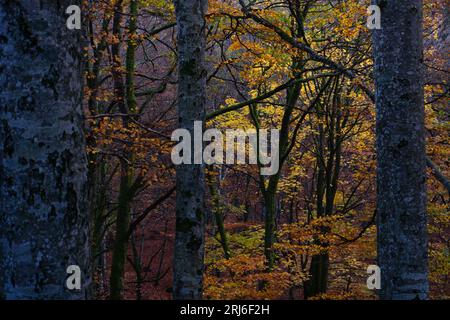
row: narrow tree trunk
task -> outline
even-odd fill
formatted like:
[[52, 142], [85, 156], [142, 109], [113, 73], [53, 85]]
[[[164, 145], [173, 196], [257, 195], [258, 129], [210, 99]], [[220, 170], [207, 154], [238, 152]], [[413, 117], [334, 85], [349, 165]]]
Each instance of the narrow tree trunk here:
[[130, 239], [132, 251], [132, 256], [133, 266], [135, 273], [135, 290], [136, 300], [142, 300], [142, 287], [144, 283], [144, 277], [142, 267], [141, 254], [139, 249], [138, 251], [136, 240], [136, 231], [133, 231], [131, 235], [130, 234]]
[[224, 215], [221, 202], [220, 201], [220, 197], [214, 184], [215, 184], [214, 178], [212, 174], [210, 174], [207, 176], [210, 193], [212, 200], [212, 208], [213, 214], [219, 235], [221, 245], [223, 249], [225, 259], [230, 259], [230, 253], [228, 239], [224, 224]]
[[275, 255], [273, 251], [273, 246], [275, 242], [275, 228], [276, 206], [276, 200], [277, 188], [269, 188], [265, 191], [264, 198], [265, 212], [264, 221], [265, 225], [264, 244], [264, 253], [266, 258], [267, 268], [270, 272], [272, 270], [275, 264]]
[[[176, 231], [174, 258], [173, 295], [174, 299], [202, 299], [202, 282], [204, 266], [204, 166], [197, 164], [184, 164], [177, 167]], [[204, 121], [206, 97], [205, 93], [206, 81], [206, 73], [204, 61], [206, 41], [205, 31], [206, 27], [205, 16], [207, 9], [207, 0], [174, 0], [177, 18], [178, 66], [179, 77], [178, 92], [178, 105], [179, 127], [189, 130], [193, 139], [194, 121]]]
[[[133, 166], [134, 155], [132, 151], [125, 150], [125, 159], [121, 159], [121, 178], [119, 194], [119, 206], [117, 212], [116, 231], [112, 262], [110, 284], [110, 299], [117, 300], [123, 297], [125, 265], [128, 246], [128, 235], [131, 217], [130, 216], [131, 202], [134, 196], [131, 189], [133, 181]], [[130, 14], [128, 30], [129, 31], [126, 58], [126, 109], [129, 115], [135, 113], [136, 109], [136, 101], [134, 81], [136, 41], [138, 4], [136, 0], [130, 1]], [[129, 128], [129, 119], [125, 116], [122, 121], [124, 128]]]
[[[275, 242], [276, 223], [277, 213], [277, 197], [279, 182], [283, 166], [290, 152], [289, 148], [290, 140], [289, 136], [290, 132], [292, 116], [300, 95], [301, 85], [296, 83], [294, 86], [287, 89], [286, 92], [286, 97], [285, 110], [283, 116], [280, 130], [279, 153], [279, 169], [277, 173], [271, 176], [270, 176], [267, 188], [264, 186], [264, 182], [261, 182], [261, 190], [264, 196], [265, 214], [265, 224], [264, 251], [268, 270], [272, 270], [275, 264], [275, 256], [273, 250], [273, 246]], [[299, 76], [297, 69], [303, 64], [302, 59], [294, 57], [292, 63], [292, 69], [295, 75]], [[260, 181], [264, 180], [261, 176]], [[291, 137], [291, 139], [295, 139], [295, 137]], [[254, 120], [257, 121], [256, 117]]]
[[304, 287], [304, 298], [306, 299], [322, 294], [326, 293], [327, 289], [328, 276], [329, 262], [329, 253], [322, 253], [324, 254], [314, 255], [311, 260], [310, 273], [310, 278], [305, 282]]
[[[20, 1], [0, 0], [0, 207], [0, 298], [11, 299], [83, 299], [89, 297], [90, 277], [90, 257], [89, 214], [87, 203], [87, 166], [82, 115], [82, 103], [83, 79], [81, 30], [68, 30], [66, 26], [66, 8], [71, 4], [79, 5], [81, 1], [47, 1], [27, 0]], [[70, 291], [66, 288], [67, 268], [72, 264], [81, 268], [81, 290]]]
[[376, 2], [381, 8], [381, 30], [375, 30], [373, 35], [375, 63], [377, 121], [377, 156], [378, 160], [377, 179], [377, 190], [378, 262], [381, 269], [381, 299], [426, 299], [428, 295], [427, 238], [426, 193], [425, 185], [426, 177], [426, 159], [425, 152], [423, 86], [424, 80], [422, 68], [423, 50], [422, 23], [422, 0], [386, 0]]
[[114, 300], [118, 300], [122, 299], [123, 289], [124, 289], [123, 282], [128, 244], [128, 233], [130, 222], [130, 199], [131, 197], [130, 192], [131, 178], [129, 165], [124, 159], [121, 163], [121, 171], [120, 188], [118, 200], [118, 204], [116, 224], [116, 229], [111, 267], [110, 284], [110, 299]]
[[114, 7], [114, 15], [112, 25], [112, 35], [118, 39], [111, 45], [112, 67], [112, 76], [113, 82], [115, 103], [117, 108], [122, 114], [127, 112], [124, 99], [125, 95], [125, 89], [122, 71], [123, 64], [121, 58], [121, 49], [122, 33], [121, 26], [123, 19], [123, 0], [116, 0]]
[[[91, 205], [92, 233], [92, 262], [95, 281], [93, 289], [95, 293], [99, 293], [104, 290], [105, 280], [105, 265], [104, 261], [105, 257], [104, 252], [104, 239], [107, 211], [107, 197], [106, 193], [107, 189], [106, 181], [107, 165], [103, 158], [99, 158], [94, 155], [91, 159], [96, 162], [90, 165], [91, 170], [88, 181], [89, 185], [89, 198], [92, 202]], [[97, 163], [99, 160], [102, 163]]]
[[[317, 218], [326, 217], [331, 217], [334, 213], [334, 206], [340, 172], [341, 162], [342, 143], [341, 130], [341, 110], [339, 109], [341, 105], [340, 98], [340, 83], [337, 79], [334, 86], [331, 90], [329, 101], [325, 101], [324, 109], [319, 112], [326, 115], [327, 119], [324, 121], [327, 125], [319, 125], [319, 135], [316, 154], [318, 167], [316, 193], [317, 196], [316, 203]], [[327, 288], [329, 272], [329, 252], [326, 251], [312, 257], [309, 273], [310, 277], [304, 284], [304, 293], [305, 299], [307, 299], [327, 292]], [[325, 250], [328, 250], [329, 242], [317, 239], [316, 244], [320, 246]], [[330, 233], [330, 227], [324, 225], [320, 231], [323, 237]]]

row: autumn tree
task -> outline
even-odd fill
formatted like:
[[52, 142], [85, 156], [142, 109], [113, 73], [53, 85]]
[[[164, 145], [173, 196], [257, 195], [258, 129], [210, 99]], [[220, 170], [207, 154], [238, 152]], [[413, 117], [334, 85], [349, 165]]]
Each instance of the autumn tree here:
[[[1, 109], [0, 130], [1, 134], [0, 155], [0, 297], [8, 299], [83, 299], [89, 297], [90, 275], [90, 240], [86, 185], [87, 173], [82, 113], [83, 70], [81, 45], [82, 30], [69, 30], [66, 24], [66, 9], [71, 5], [79, 5], [80, 1], [6, 1], [0, 1], [0, 101]], [[81, 270], [81, 290], [71, 291], [66, 290], [66, 268], [71, 265], [77, 265]]]
[[[97, 297], [117, 299], [127, 298], [131, 290], [125, 285], [130, 282], [128, 268], [136, 272], [133, 283], [138, 297], [143, 282], [158, 282], [168, 274], [168, 270], [162, 270], [163, 265], [144, 267], [149, 250], [136, 249], [136, 244], [145, 242], [144, 226], [150, 226], [145, 219], [175, 192], [171, 178], [162, 180], [161, 176], [169, 177], [175, 173], [167, 161], [155, 161], [169, 150], [170, 136], [161, 132], [170, 130], [170, 125], [165, 119], [165, 112], [171, 111], [171, 103], [165, 111], [153, 112], [157, 100], [175, 80], [171, 75], [175, 68], [172, 35], [175, 24], [170, 2], [151, 1], [128, 1], [118, 0], [110, 2], [92, 2], [85, 7], [89, 36], [89, 45], [87, 49], [86, 96], [88, 136], [89, 184], [93, 229], [93, 247], [94, 283]], [[155, 247], [155, 254], [151, 259], [166, 260], [164, 248], [160, 253]], [[149, 118], [156, 117], [158, 123], [150, 123]], [[176, 94], [168, 93], [173, 101]], [[154, 64], [159, 59], [165, 63]], [[165, 39], [170, 39], [166, 47]], [[151, 228], [159, 228], [152, 223]], [[153, 171], [154, 166], [161, 168]]]

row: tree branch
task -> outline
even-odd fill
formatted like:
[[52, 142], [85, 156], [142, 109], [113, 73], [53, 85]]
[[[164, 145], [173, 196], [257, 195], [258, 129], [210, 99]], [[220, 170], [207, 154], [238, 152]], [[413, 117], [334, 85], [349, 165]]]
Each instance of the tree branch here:
[[155, 209], [162, 203], [170, 197], [176, 189], [175, 185], [159, 198], [143, 211], [143, 213], [138, 216], [130, 225], [128, 232], [128, 237], [130, 236], [132, 232], [147, 216], [151, 211]]

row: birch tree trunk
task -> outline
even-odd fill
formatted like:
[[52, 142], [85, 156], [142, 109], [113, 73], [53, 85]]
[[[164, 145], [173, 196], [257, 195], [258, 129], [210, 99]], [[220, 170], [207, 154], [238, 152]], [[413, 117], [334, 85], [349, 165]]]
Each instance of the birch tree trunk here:
[[373, 38], [374, 44], [376, 88], [378, 169], [377, 188], [378, 263], [381, 269], [381, 299], [426, 299], [428, 295], [427, 240], [426, 191], [425, 185], [426, 175], [426, 157], [425, 153], [422, 54], [423, 48], [422, 25], [422, 0], [384, 0], [374, 2], [381, 7], [381, 30], [375, 30]]
[[[205, 191], [204, 178], [204, 166], [199, 164], [182, 164], [177, 167], [176, 228], [176, 234], [174, 256], [173, 295], [174, 299], [202, 299], [202, 282], [204, 266], [204, 195]], [[205, 28], [205, 16], [207, 9], [207, 0], [174, 0], [177, 20], [178, 66], [179, 79], [178, 88], [178, 105], [179, 127], [190, 131], [192, 139], [194, 136], [194, 121], [205, 121], [205, 101], [206, 73], [204, 61], [206, 41]]]
[[[80, 30], [69, 30], [66, 26], [66, 8], [72, 4], [79, 5], [80, 1], [0, 0], [0, 205], [0, 297], [6, 299], [83, 299], [89, 296], [90, 277], [89, 228], [86, 181], [87, 173], [84, 136], [82, 129], [82, 46]], [[68, 291], [66, 287], [67, 269], [68, 265], [78, 265], [81, 270], [81, 290]]]

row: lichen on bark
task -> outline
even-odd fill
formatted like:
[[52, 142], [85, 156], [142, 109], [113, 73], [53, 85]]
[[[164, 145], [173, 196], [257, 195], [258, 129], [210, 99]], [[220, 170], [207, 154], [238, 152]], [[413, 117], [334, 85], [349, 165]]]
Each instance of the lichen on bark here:
[[381, 269], [381, 282], [380, 299], [426, 299], [428, 294], [426, 187], [426, 167], [423, 88], [424, 79], [422, 67], [423, 58], [422, 17], [422, 8], [423, 4], [421, 0], [386, 0], [381, 8], [381, 29], [373, 32], [375, 65], [377, 122], [377, 211], [378, 263]]
[[[81, 1], [42, 1], [30, 0], [18, 1], [0, 0], [0, 38], [3, 42], [0, 52], [0, 203], [0, 296], [5, 299], [83, 299], [89, 297], [90, 277], [89, 258], [89, 222], [86, 201], [86, 162], [82, 124], [82, 49], [81, 32], [66, 29], [66, 8]], [[69, 291], [66, 287], [67, 269], [68, 265], [78, 265], [82, 272], [82, 290]]]

